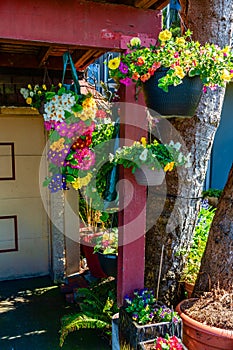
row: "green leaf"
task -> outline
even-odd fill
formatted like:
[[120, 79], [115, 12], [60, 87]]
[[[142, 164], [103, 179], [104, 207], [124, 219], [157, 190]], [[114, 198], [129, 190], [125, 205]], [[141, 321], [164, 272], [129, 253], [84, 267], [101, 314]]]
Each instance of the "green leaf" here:
[[67, 182], [74, 182], [76, 178], [73, 176], [68, 174], [67, 176], [66, 174], [66, 178]]

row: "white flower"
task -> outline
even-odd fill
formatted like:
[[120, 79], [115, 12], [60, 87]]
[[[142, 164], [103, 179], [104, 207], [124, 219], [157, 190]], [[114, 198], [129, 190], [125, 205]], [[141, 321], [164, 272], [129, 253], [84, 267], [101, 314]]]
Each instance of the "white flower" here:
[[20, 91], [21, 95], [22, 94], [25, 99], [27, 99], [29, 96], [29, 90], [25, 88], [21, 88]]
[[139, 157], [140, 160], [145, 161], [146, 161], [148, 152], [148, 150], [149, 149], [145, 148]]
[[109, 160], [111, 163], [114, 159], [114, 156], [111, 152], [109, 155]]
[[189, 153], [186, 158], [185, 168], [188, 168], [192, 166], [191, 157], [191, 153]]
[[173, 147], [175, 150], [179, 151], [181, 147], [181, 144], [179, 142], [175, 143], [174, 142], [172, 139], [169, 144], [169, 146]]

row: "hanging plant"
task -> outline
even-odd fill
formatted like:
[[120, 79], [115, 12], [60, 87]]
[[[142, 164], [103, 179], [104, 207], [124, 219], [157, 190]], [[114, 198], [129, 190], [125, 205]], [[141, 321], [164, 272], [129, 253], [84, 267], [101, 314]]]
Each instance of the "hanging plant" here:
[[[166, 29], [159, 34], [157, 44], [146, 47], [142, 45], [140, 38], [132, 38], [128, 44], [128, 50], [120, 56], [110, 60], [108, 65], [110, 72], [110, 76], [117, 82], [126, 86], [136, 82], [136, 87], [142, 87], [144, 94], [147, 107], [154, 109], [162, 115], [178, 115], [191, 116], [193, 115], [201, 97], [202, 91], [206, 92], [208, 88], [214, 90], [218, 87], [223, 87], [233, 79], [233, 54], [229, 46], [221, 48], [217, 45], [209, 43], [202, 45], [197, 41], [191, 39], [192, 32], [189, 30], [182, 36], [174, 38], [169, 30]], [[165, 107], [170, 104], [169, 110]]]
[[51, 86], [49, 90], [45, 85], [40, 86], [36, 84], [33, 88], [30, 84], [27, 88], [22, 88], [20, 91], [26, 100], [26, 103], [32, 107], [38, 109], [43, 115], [45, 128], [49, 133], [49, 149], [47, 153], [47, 158], [49, 162], [49, 169], [50, 175], [44, 180], [44, 186], [47, 186], [51, 192], [56, 192], [63, 189], [67, 189], [70, 186], [77, 190], [88, 184], [92, 177], [91, 170], [95, 163], [95, 153], [92, 147], [92, 136], [96, 123], [96, 119], [100, 114], [95, 101], [91, 94], [82, 95], [71, 90], [67, 90], [61, 83], [57, 86]]

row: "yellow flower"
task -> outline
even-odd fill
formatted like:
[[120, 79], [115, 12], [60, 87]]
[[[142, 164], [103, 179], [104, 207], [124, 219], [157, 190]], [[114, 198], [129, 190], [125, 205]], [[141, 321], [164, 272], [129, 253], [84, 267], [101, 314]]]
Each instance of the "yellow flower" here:
[[26, 103], [30, 105], [32, 103], [32, 99], [33, 98], [29, 97], [26, 99]]
[[56, 151], [56, 149], [59, 153], [64, 147], [65, 138], [64, 140], [64, 138], [60, 138], [59, 140], [54, 142], [50, 145], [50, 149], [53, 149], [51, 150]]
[[225, 69], [224, 68], [223, 73], [221, 76], [221, 79], [228, 82], [231, 80], [231, 76], [230, 72]]
[[176, 76], [177, 76], [181, 79], [183, 79], [185, 75], [185, 72], [184, 72], [182, 67], [178, 66], [175, 66], [174, 69], [175, 72], [174, 72]]
[[73, 188], [76, 190], [77, 190], [83, 187], [83, 186], [87, 186], [87, 185], [90, 181], [92, 177], [92, 176], [90, 173], [88, 174], [84, 177], [80, 178], [79, 177], [73, 182], [72, 183]]
[[168, 30], [167, 29], [165, 30], [161, 32], [160, 32], [159, 36], [159, 40], [164, 42], [170, 40], [172, 36], [172, 33]]
[[28, 84], [28, 89], [31, 90], [32, 90], [32, 88], [31, 84]]
[[164, 171], [167, 172], [168, 171], [172, 171], [174, 167], [175, 163], [174, 162], [170, 162], [169, 164], [168, 162], [164, 168]]
[[61, 88], [62, 86], [61, 82], [60, 84], [59, 82], [58, 87]]
[[130, 40], [130, 45], [133, 46], [141, 45], [141, 40], [137, 37], [135, 37]]
[[38, 94], [38, 95], [42, 95], [40, 94], [42, 93], [39, 89]]
[[108, 68], [114, 70], [118, 68], [120, 64], [120, 57], [116, 57], [116, 58], [111, 59], [108, 64]]
[[184, 45], [185, 43], [185, 39], [182, 37], [177, 37], [175, 41], [176, 44], [180, 45]]
[[83, 102], [82, 105], [83, 109], [90, 108], [96, 108], [96, 104], [94, 99], [92, 98], [94, 97], [88, 97], [90, 98], [86, 98]]
[[144, 137], [141, 138], [141, 142], [144, 148], [145, 146], [146, 148], [147, 142], [145, 137]]
[[102, 237], [104, 241], [105, 240], [109, 240], [109, 234], [108, 233], [104, 233]]
[[230, 50], [230, 48], [231, 47], [228, 46], [224, 47], [221, 51], [223, 52], [221, 53], [225, 53], [228, 54]]
[[45, 84], [42, 85], [43, 90], [47, 90], [47, 88]]

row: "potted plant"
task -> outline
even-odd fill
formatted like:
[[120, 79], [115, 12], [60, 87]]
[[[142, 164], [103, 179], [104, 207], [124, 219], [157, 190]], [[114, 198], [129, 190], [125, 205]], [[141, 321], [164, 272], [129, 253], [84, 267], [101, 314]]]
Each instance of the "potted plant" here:
[[159, 185], [163, 182], [166, 171], [172, 171], [177, 166], [183, 165], [188, 168], [190, 165], [189, 159], [190, 155], [185, 156], [180, 150], [182, 144], [171, 141], [169, 144], [162, 144], [155, 140], [150, 143], [147, 142], [145, 137], [142, 137], [140, 142], [135, 142], [130, 146], [124, 146], [117, 149], [114, 156], [110, 154], [110, 161], [116, 164], [122, 164], [126, 168], [132, 168], [132, 172], [135, 176], [137, 182], [141, 185]]
[[117, 267], [118, 245], [118, 230], [116, 227], [107, 230], [100, 235], [95, 237], [94, 240], [95, 244], [94, 247], [94, 251], [98, 256], [101, 267], [104, 272], [107, 276], [111, 276], [116, 277], [117, 275]]
[[197, 278], [201, 264], [201, 261], [206, 245], [211, 224], [213, 220], [215, 213], [216, 209], [209, 205], [207, 201], [203, 199], [201, 206], [201, 208], [198, 214], [198, 220], [195, 226], [194, 233], [191, 246], [189, 251], [187, 257], [184, 269], [182, 273], [181, 280], [184, 283], [188, 298], [191, 297], [195, 282]]
[[140, 290], [135, 290], [132, 298], [125, 296], [124, 305], [120, 308], [119, 315], [119, 331], [123, 338], [136, 350], [140, 342], [155, 338], [159, 336], [164, 336], [168, 333], [170, 335], [175, 335], [180, 338], [182, 337], [182, 323], [180, 318], [177, 313], [156, 299], [152, 290], [144, 289]]
[[139, 344], [141, 350], [187, 350], [187, 349], [182, 343], [180, 339], [179, 339], [175, 336], [170, 336], [167, 334], [166, 333], [165, 337], [159, 337], [155, 339], [146, 341]]
[[233, 349], [233, 331], [231, 322], [232, 318], [232, 292], [231, 294], [219, 289], [214, 289], [209, 292], [205, 292], [199, 299], [194, 299], [196, 298], [184, 300], [180, 303], [178, 305], [176, 309], [183, 321], [183, 341], [189, 350], [203, 349], [208, 350], [229, 350]]
[[128, 50], [119, 57], [110, 60], [108, 65], [110, 72], [110, 76], [120, 84], [129, 85], [133, 82], [139, 87], [143, 88], [146, 105], [159, 113], [163, 116], [193, 116], [200, 99], [203, 89], [204, 93], [208, 88], [215, 89], [219, 86], [225, 86], [225, 83], [232, 81], [233, 73], [233, 68], [232, 53], [229, 46], [222, 48], [216, 45], [208, 43], [201, 45], [198, 41], [193, 41], [191, 37], [192, 33], [188, 29], [183, 36], [174, 38], [169, 30], [160, 31], [156, 45], [150, 45], [150, 47], [144, 47], [139, 38], [132, 38], [128, 46]]

